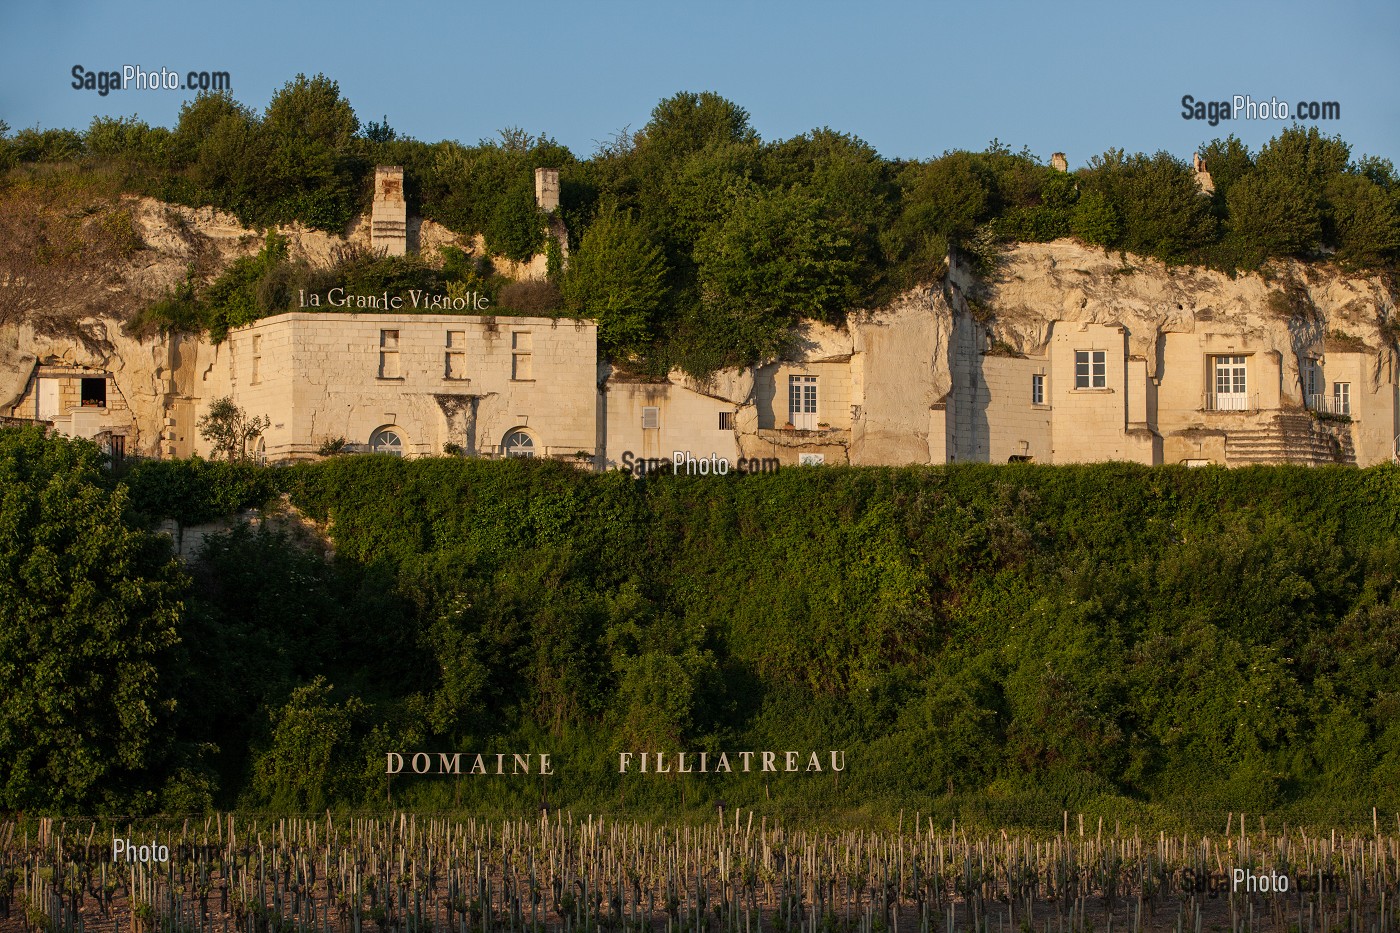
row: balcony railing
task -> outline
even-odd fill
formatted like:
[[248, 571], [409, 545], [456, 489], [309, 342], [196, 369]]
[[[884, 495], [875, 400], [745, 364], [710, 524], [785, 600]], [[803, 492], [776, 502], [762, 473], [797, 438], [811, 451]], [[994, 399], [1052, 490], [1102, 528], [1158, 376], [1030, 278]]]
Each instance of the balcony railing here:
[[1250, 412], [1259, 411], [1258, 394], [1224, 393], [1218, 393], [1209, 391], [1203, 394], [1202, 410], [1209, 412]]
[[1334, 395], [1318, 394], [1311, 394], [1306, 397], [1306, 405], [1309, 410], [1325, 414], [1350, 416], [1352, 413], [1350, 409], [1350, 399], [1346, 397], [1338, 397]]

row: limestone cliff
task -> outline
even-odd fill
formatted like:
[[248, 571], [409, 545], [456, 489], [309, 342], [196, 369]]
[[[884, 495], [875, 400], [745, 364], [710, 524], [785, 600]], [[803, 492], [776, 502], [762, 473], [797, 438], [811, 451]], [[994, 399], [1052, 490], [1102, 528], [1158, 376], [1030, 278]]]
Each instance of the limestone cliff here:
[[1376, 387], [1396, 361], [1389, 323], [1396, 320], [1396, 296], [1381, 277], [1350, 275], [1333, 266], [1295, 262], [1273, 263], [1263, 272], [1234, 277], [1200, 267], [1168, 267], [1155, 260], [1109, 253], [1068, 240], [1018, 245], [1007, 249], [995, 274], [985, 283], [954, 263], [947, 282], [954, 303], [984, 324], [991, 341], [1032, 357], [1044, 353], [1054, 322], [1121, 324], [1126, 328], [1132, 353], [1146, 360], [1149, 377], [1157, 377], [1162, 365], [1159, 336], [1169, 333], [1233, 333], [1257, 348], [1279, 352], [1292, 379], [1297, 382], [1297, 358], [1323, 354], [1329, 343], [1368, 348], [1373, 358], [1371, 377]]
[[[1143, 367], [1148, 381], [1163, 375], [1169, 334], [1236, 338], [1257, 353], [1273, 354], [1276, 406], [1300, 398], [1299, 360], [1342, 351], [1363, 362], [1365, 391], [1382, 394], [1396, 379], [1397, 294], [1382, 277], [1353, 275], [1327, 264], [1274, 263], [1263, 272], [1239, 276], [1115, 254], [1064, 240], [1009, 246], [991, 277], [980, 278], [955, 261], [942, 282], [912, 290], [884, 307], [854, 311], [840, 328], [811, 321], [800, 325], [784, 357], [754, 368], [721, 372], [700, 383], [674, 372], [669, 383], [710, 402], [696, 409], [696, 418], [711, 419], [715, 406], [731, 409], [735, 447], [742, 456], [818, 452], [829, 462], [876, 464], [939, 463], [955, 458], [949, 448], [958, 384], [992, 375], [1029, 382], [1031, 376], [977, 362], [984, 356], [1044, 358], [1058, 327], [1101, 324], [1122, 329], [1131, 366]], [[39, 363], [108, 372], [134, 418], [133, 453], [162, 453], [161, 436], [174, 422], [173, 399], [194, 396], [195, 338], [130, 335], [122, 326], [135, 312], [172, 291], [189, 274], [210, 282], [233, 261], [260, 249], [263, 236], [223, 212], [170, 205], [147, 198], [121, 197], [88, 210], [74, 231], [117, 246], [96, 251], [93, 267], [0, 260], [0, 414], [21, 400]], [[294, 225], [280, 229], [293, 257], [326, 266], [347, 246], [370, 246], [370, 224], [363, 216], [342, 237]], [[822, 411], [809, 426], [788, 424], [788, 382], [802, 373], [822, 373]], [[430, 258], [446, 244], [480, 252], [480, 238], [462, 238], [432, 222], [409, 219], [408, 241]], [[1387, 455], [1392, 430], [1377, 417], [1363, 439], [1370, 462]], [[1194, 430], [1200, 378], [1195, 374], [1196, 397], [1177, 404], [1174, 431]], [[505, 273], [531, 278], [540, 262], [504, 268]], [[963, 399], [964, 413], [980, 417], [977, 399]], [[44, 210], [39, 201], [9, 211]], [[38, 252], [42, 242], [20, 243]]]

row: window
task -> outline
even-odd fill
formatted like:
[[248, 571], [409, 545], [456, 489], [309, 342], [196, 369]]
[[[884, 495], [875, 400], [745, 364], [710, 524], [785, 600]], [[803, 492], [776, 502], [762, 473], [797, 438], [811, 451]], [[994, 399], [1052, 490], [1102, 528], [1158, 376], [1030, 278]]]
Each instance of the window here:
[[1341, 415], [1350, 415], [1350, 383], [1337, 382], [1333, 384], [1333, 413]]
[[106, 407], [107, 381], [104, 376], [103, 378], [82, 378], [80, 386], [80, 404], [84, 407]]
[[512, 379], [518, 381], [528, 381], [533, 379], [532, 360], [532, 334], [527, 331], [517, 331], [512, 333]]
[[503, 444], [503, 452], [507, 458], [532, 458], [535, 454], [535, 447], [533, 439], [526, 431], [517, 429], [509, 433], [506, 437]]
[[817, 426], [817, 376], [793, 375], [789, 377], [789, 421], [796, 430], [815, 430]]
[[734, 429], [734, 418], [735, 412], [729, 411], [722, 411], [718, 413], [718, 429], [722, 431], [729, 431]]
[[254, 335], [252, 338], [253, 352], [251, 372], [251, 384], [257, 384], [260, 382], [261, 345], [262, 335]]
[[1305, 399], [1311, 407], [1316, 407], [1312, 399], [1321, 394], [1323, 390], [1321, 363], [1319, 359], [1310, 357], [1303, 360], [1303, 378]]
[[1032, 374], [1032, 403], [1035, 405], [1043, 405], [1045, 396], [1045, 378], [1044, 374]]
[[820, 453], [801, 453], [799, 456], [799, 466], [822, 466], [825, 462], [824, 454]]
[[121, 435], [112, 435], [108, 440], [108, 453], [113, 463], [119, 463], [125, 458], [125, 437]]
[[1106, 350], [1075, 351], [1075, 389], [1091, 389], [1106, 388]]
[[399, 359], [399, 330], [380, 330], [380, 353], [379, 378], [386, 379], [396, 379], [401, 378], [401, 373]]
[[378, 430], [371, 436], [369, 445], [372, 452], [377, 453], [385, 453], [401, 457], [403, 453], [403, 440], [395, 427], [385, 427]]
[[1242, 411], [1249, 410], [1247, 384], [1246, 357], [1241, 355], [1215, 356], [1214, 373], [1215, 401], [1213, 408], [1217, 411]]
[[659, 407], [650, 406], [642, 407], [642, 427], [644, 430], [659, 429]]
[[466, 376], [465, 331], [448, 331], [446, 335], [445, 369], [444, 378], [451, 380], [466, 380]]

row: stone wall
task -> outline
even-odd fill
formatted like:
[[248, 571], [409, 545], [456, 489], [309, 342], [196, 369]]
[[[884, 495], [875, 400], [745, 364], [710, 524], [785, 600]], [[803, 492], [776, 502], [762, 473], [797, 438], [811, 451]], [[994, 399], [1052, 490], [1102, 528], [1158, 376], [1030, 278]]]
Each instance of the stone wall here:
[[[742, 404], [697, 391], [682, 380], [657, 382], [634, 381], [624, 378], [609, 378], [601, 389], [605, 442], [598, 466], [606, 470], [629, 466], [639, 460], [670, 459], [676, 451], [691, 453], [696, 458], [719, 457], [733, 464], [740, 455], [733, 420]], [[721, 427], [721, 413], [729, 415], [730, 427]]]
[[580, 452], [592, 458], [596, 444], [596, 328], [593, 322], [451, 315], [335, 314], [292, 313], [269, 318], [233, 333], [224, 345], [206, 347], [199, 367], [204, 376], [198, 409], [201, 413], [211, 400], [227, 394], [250, 415], [267, 415], [272, 423], [264, 438], [269, 460], [293, 460], [312, 456], [327, 441], [340, 439], [366, 448], [379, 430], [396, 432], [407, 455], [435, 455], [452, 443], [475, 455], [500, 456], [507, 435], [519, 429], [532, 439], [536, 456], [571, 457]]

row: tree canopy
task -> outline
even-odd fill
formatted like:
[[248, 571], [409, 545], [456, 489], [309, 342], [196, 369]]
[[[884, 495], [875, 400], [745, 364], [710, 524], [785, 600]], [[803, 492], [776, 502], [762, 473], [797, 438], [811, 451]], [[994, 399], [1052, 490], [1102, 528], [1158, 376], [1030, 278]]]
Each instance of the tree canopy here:
[[168, 720], [174, 708], [170, 669], [183, 611], [184, 576], [173, 561], [168, 542], [131, 523], [125, 489], [111, 489], [101, 474], [101, 456], [91, 443], [46, 440], [38, 429], [0, 430], [0, 800], [6, 808], [63, 807], [88, 810], [129, 806], [144, 793], [154, 800], [160, 785], [148, 771], [168, 756]]

